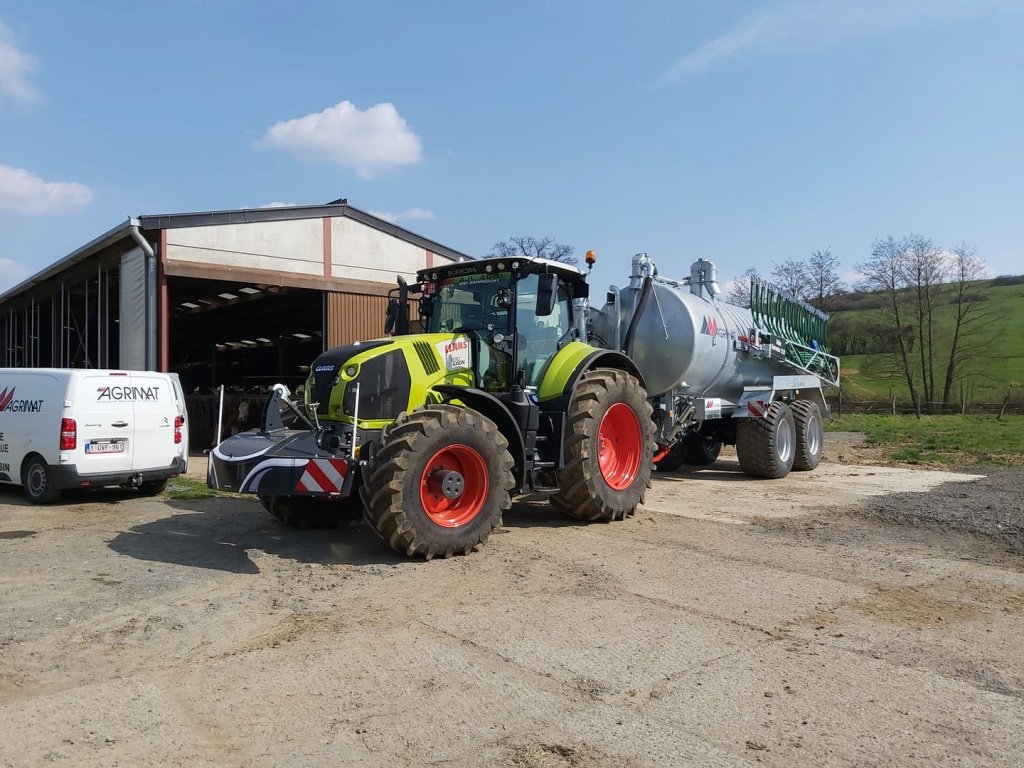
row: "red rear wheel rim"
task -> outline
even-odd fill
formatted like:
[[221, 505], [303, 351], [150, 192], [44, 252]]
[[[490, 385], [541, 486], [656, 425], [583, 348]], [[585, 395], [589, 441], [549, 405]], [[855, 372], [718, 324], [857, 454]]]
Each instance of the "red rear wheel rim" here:
[[480, 453], [472, 447], [461, 444], [453, 444], [440, 449], [428, 461], [421, 477], [420, 488], [420, 499], [423, 510], [431, 521], [442, 527], [455, 528], [468, 524], [480, 513], [488, 496], [489, 486], [488, 467]]
[[603, 478], [609, 486], [615, 490], [627, 489], [637, 477], [641, 463], [643, 448], [642, 431], [637, 417], [632, 408], [623, 403], [614, 403], [601, 419], [598, 431], [598, 465]]

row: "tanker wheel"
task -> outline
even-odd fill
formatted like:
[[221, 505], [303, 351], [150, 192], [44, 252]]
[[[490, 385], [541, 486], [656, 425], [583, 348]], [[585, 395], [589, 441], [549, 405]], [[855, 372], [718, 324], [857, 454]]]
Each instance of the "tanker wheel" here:
[[362, 515], [362, 503], [360, 497], [356, 495], [338, 499], [330, 498], [323, 499], [306, 496], [272, 496], [259, 494], [258, 498], [263, 507], [274, 517], [289, 527], [300, 529], [329, 529], [347, 525], [360, 519]]
[[636, 378], [622, 370], [596, 369], [584, 374], [578, 381], [568, 409], [565, 445], [564, 466], [558, 473], [559, 492], [550, 499], [553, 505], [573, 518], [590, 521], [608, 521], [622, 519], [634, 513], [650, 483], [654, 448], [652, 411], [644, 389]]
[[467, 554], [487, 539], [493, 529], [501, 525], [503, 512], [511, 506], [510, 491], [514, 485], [513, 462], [506, 440], [492, 420], [471, 409], [442, 404], [429, 406], [404, 415], [383, 433], [363, 487], [366, 519], [378, 536], [393, 549], [408, 556], [447, 557], [457, 553]]
[[777, 479], [786, 476], [793, 467], [796, 451], [796, 430], [793, 412], [785, 403], [777, 401], [772, 403], [762, 417], [742, 419], [737, 426], [736, 449], [741, 469], [749, 476], [770, 479]]
[[795, 423], [796, 447], [793, 470], [798, 471], [807, 471], [815, 469], [820, 462], [823, 452], [824, 434], [823, 423], [819, 406], [815, 402], [808, 400], [796, 400], [791, 406]]

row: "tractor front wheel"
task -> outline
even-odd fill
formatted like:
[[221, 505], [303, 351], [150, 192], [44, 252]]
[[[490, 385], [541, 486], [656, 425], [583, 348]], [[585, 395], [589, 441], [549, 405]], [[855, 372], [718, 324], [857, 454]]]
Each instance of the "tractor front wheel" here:
[[559, 492], [550, 499], [552, 504], [574, 518], [590, 521], [608, 521], [622, 519], [634, 513], [650, 484], [654, 448], [652, 410], [643, 387], [635, 377], [621, 370], [596, 369], [581, 376], [574, 391], [567, 416], [564, 465], [558, 473]]
[[492, 420], [471, 409], [441, 403], [405, 414], [383, 433], [363, 487], [367, 521], [384, 542], [394, 550], [408, 556], [448, 557], [456, 553], [467, 554], [487, 539], [493, 529], [501, 525], [503, 512], [511, 506], [510, 492], [514, 484], [513, 463], [506, 440]]

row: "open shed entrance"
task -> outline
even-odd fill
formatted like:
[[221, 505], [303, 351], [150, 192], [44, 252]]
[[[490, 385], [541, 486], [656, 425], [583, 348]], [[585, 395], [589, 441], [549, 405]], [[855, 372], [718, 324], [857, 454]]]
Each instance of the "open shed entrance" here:
[[178, 277], [169, 277], [168, 282], [169, 325], [168, 334], [169, 371], [178, 373], [188, 400], [192, 445], [198, 449], [212, 444], [219, 403], [217, 394], [221, 385], [225, 386], [225, 413], [222, 435], [258, 426], [261, 407], [272, 384], [282, 382], [294, 391], [305, 383], [311, 362], [323, 350], [324, 300], [320, 291], [261, 284]]

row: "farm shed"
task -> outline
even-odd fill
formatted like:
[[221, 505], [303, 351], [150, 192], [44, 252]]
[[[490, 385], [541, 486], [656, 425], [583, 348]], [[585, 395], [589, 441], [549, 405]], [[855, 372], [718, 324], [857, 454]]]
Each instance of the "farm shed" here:
[[397, 274], [412, 282], [416, 270], [470, 257], [339, 201], [325, 205], [138, 216], [123, 222], [0, 296], [0, 366], [14, 367], [124, 368], [178, 372], [188, 393], [194, 433], [212, 430], [209, 401], [215, 388], [224, 385], [235, 398], [250, 396], [255, 402], [269, 385], [279, 380], [294, 388], [305, 380], [311, 360], [325, 348], [382, 335], [388, 291], [394, 288]]

